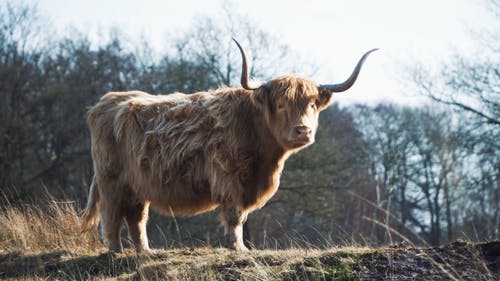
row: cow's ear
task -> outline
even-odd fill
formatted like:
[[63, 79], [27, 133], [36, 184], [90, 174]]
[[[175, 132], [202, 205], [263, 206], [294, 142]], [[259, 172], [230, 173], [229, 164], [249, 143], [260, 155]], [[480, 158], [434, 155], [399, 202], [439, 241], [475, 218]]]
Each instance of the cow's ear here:
[[317, 106], [320, 111], [321, 111], [327, 108], [333, 101], [333, 97], [332, 92], [328, 91], [324, 89], [318, 89], [319, 91], [319, 97]]

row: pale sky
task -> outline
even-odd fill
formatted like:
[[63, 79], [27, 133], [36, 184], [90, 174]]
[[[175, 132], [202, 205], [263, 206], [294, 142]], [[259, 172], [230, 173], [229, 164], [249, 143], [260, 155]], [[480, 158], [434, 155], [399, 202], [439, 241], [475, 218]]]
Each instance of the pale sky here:
[[[373, 103], [381, 101], [395, 101], [409, 104], [415, 100], [410, 94], [404, 93], [399, 82], [404, 65], [418, 62], [436, 67], [454, 52], [472, 55], [480, 50], [470, 32], [493, 24], [499, 24], [486, 10], [483, 0], [350, 0], [311, 0], [307, 1], [283, 0], [253, 0], [249, 1], [232, 1], [232, 5], [238, 14], [243, 14], [258, 24], [260, 28], [279, 38], [302, 58], [319, 66], [318, 74], [311, 78], [319, 83], [340, 83], [349, 76], [356, 62], [365, 51], [377, 47], [381, 49], [368, 58], [355, 86], [349, 92], [337, 94], [337, 100], [342, 104], [357, 102]], [[97, 39], [95, 34], [114, 27], [133, 39], [138, 39], [143, 32], [154, 48], [159, 50], [166, 45], [168, 35], [188, 29], [195, 18], [201, 16], [220, 17], [224, 0], [183, 0], [179, 1], [161, 0], [29, 0], [37, 3], [42, 16], [47, 17], [58, 31], [62, 33], [72, 26]]]

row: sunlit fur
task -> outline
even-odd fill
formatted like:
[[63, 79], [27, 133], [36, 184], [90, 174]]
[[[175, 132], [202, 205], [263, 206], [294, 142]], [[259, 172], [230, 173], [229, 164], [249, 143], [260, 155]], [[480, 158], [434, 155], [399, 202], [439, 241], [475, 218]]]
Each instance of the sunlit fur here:
[[[249, 212], [261, 207], [271, 198], [278, 188], [280, 175], [285, 161], [293, 151], [297, 151], [301, 147], [287, 147], [286, 140], [282, 140], [287, 134], [275, 130], [285, 130], [309, 118], [316, 131], [318, 112], [330, 102], [331, 94], [318, 92], [316, 85], [308, 80], [291, 77], [284, 77], [268, 82], [266, 86], [253, 91], [230, 88], [187, 95], [179, 93], [157, 96], [137, 91], [107, 93], [88, 113], [88, 124], [90, 131], [95, 173], [86, 210], [84, 212], [84, 229], [90, 229], [98, 223], [99, 213], [104, 237], [111, 250], [121, 251], [119, 236], [122, 219], [127, 222], [130, 235], [138, 251], [148, 250], [147, 236], [145, 230], [149, 204], [156, 210], [166, 214], [183, 215], [194, 215], [212, 210], [221, 205], [221, 218], [225, 224], [230, 248], [244, 249], [241, 228]], [[285, 107], [280, 114], [275, 106], [283, 102]], [[318, 106], [315, 110], [306, 107], [312, 102]]]

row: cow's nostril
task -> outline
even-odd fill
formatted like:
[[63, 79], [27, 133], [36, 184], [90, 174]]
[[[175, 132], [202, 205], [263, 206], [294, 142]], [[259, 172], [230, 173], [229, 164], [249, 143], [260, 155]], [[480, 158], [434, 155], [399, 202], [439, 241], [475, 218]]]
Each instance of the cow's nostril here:
[[302, 137], [309, 136], [312, 132], [311, 128], [310, 128], [306, 126], [299, 126], [295, 128], [296, 134], [298, 137]]

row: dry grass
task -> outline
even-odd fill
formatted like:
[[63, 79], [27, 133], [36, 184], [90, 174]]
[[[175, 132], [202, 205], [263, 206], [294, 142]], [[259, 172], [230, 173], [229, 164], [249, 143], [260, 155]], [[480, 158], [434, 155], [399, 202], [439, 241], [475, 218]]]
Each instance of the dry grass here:
[[[99, 241], [96, 233], [80, 234], [77, 212], [73, 203], [52, 201], [45, 210], [34, 206], [15, 207], [7, 206], [0, 214], [0, 279], [15, 280], [103, 280], [111, 278], [115, 280], [360, 280], [384, 280], [389, 278], [397, 280], [413, 279], [440, 280], [495, 280], [498, 276], [498, 260], [489, 260], [484, 249], [499, 247], [500, 241], [489, 244], [456, 243], [436, 248], [420, 248], [409, 245], [395, 245], [379, 249], [350, 247], [323, 249], [318, 249], [313, 247], [282, 250], [256, 250], [246, 253], [241, 253], [219, 248], [183, 248], [156, 250], [152, 255], [136, 255], [131, 249], [119, 254], [109, 254]], [[443, 271], [443, 266], [451, 270]]]
[[6, 206], [0, 215], [0, 253], [11, 252], [18, 252], [28, 254], [33, 254], [50, 251], [69, 251], [77, 253], [86, 253], [104, 249], [100, 243], [96, 233], [80, 233], [80, 223], [78, 215], [73, 202], [62, 202], [52, 201], [43, 209], [36, 206], [28, 205], [21, 207]]

